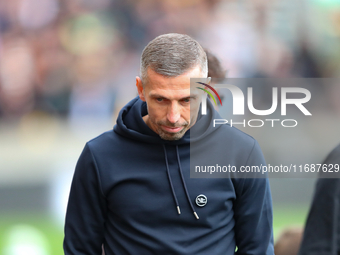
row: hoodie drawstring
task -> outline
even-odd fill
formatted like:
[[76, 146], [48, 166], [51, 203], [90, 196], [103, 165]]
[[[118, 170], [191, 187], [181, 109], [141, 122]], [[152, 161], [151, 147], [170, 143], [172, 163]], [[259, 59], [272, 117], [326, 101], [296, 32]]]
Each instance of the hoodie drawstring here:
[[165, 160], [166, 164], [167, 173], [170, 185], [172, 191], [173, 197], [175, 201], [178, 213], [179, 214], [181, 214], [179, 204], [173, 187], [172, 180], [170, 175], [168, 162], [167, 157], [166, 149], [164, 144], [163, 143], [163, 148], [165, 156]]
[[[182, 182], [185, 192], [186, 196], [191, 208], [193, 213], [197, 220], [199, 218], [196, 212], [190, 199], [189, 193], [187, 189], [185, 181], [183, 175], [181, 167], [179, 154], [178, 150], [178, 146], [176, 146], [177, 162], [178, 162], [179, 170]], [[163, 143], [163, 148], [165, 156], [165, 160], [167, 173], [173, 197], [175, 201], [178, 214], [182, 214], [181, 213], [179, 205], [176, 194], [175, 193], [170, 174], [168, 161], [167, 156], [166, 148], [164, 144]]]
[[196, 219], [200, 219], [199, 218], [196, 212], [190, 199], [189, 193], [187, 189], [185, 181], [183, 175], [181, 167], [179, 154], [178, 150], [178, 146], [176, 146], [176, 151], [178, 164], [181, 178], [185, 191], [187, 199], [191, 207], [193, 213], [196, 218]]

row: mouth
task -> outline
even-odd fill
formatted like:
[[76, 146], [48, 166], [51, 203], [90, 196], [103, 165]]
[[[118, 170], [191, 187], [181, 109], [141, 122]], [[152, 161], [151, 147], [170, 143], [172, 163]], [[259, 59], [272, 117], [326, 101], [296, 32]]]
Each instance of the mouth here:
[[184, 128], [183, 126], [179, 127], [172, 127], [161, 125], [161, 128], [164, 130], [169, 133], [175, 133], [179, 132]]

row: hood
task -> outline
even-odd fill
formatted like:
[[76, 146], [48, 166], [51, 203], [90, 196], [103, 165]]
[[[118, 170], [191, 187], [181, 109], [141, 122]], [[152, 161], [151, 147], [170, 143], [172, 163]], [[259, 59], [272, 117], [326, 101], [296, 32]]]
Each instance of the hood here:
[[147, 115], [147, 106], [145, 102], [136, 97], [127, 104], [120, 112], [114, 130], [117, 133], [127, 138], [146, 143], [159, 144], [162, 146], [164, 154], [165, 165], [171, 192], [173, 197], [178, 214], [181, 214], [180, 206], [178, 200], [169, 168], [167, 146], [171, 145], [175, 146], [176, 152], [176, 159], [178, 163], [178, 168], [182, 184], [185, 191], [185, 195], [195, 217], [198, 221], [199, 217], [193, 206], [182, 170], [181, 161], [179, 153], [179, 145], [189, 145], [194, 142], [200, 140], [214, 132], [218, 129], [218, 127], [214, 128], [212, 119], [217, 118], [221, 118], [214, 109], [210, 101], [207, 102], [207, 114], [203, 115], [199, 114], [195, 125], [188, 130], [181, 139], [173, 141], [163, 140], [160, 136], [147, 126], [142, 117]]
[[194, 126], [189, 129], [181, 139], [173, 141], [163, 140], [160, 136], [147, 126], [142, 117], [148, 114], [146, 102], [142, 101], [138, 96], [132, 100], [121, 110], [117, 119], [117, 123], [114, 128], [115, 132], [125, 137], [147, 143], [166, 144], [179, 145], [184, 144], [188, 144], [192, 142], [198, 141], [209, 135], [217, 130], [221, 125], [217, 127], [213, 127], [213, 119], [221, 119], [220, 115], [215, 111], [211, 102], [207, 100], [207, 115], [201, 115], [201, 111], [199, 111], [198, 117], [196, 122]]

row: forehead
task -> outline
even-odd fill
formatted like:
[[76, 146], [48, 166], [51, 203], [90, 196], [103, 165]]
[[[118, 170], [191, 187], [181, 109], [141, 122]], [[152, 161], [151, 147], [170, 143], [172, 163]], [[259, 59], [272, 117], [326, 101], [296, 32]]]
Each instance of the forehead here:
[[190, 78], [202, 78], [204, 77], [199, 66], [196, 66], [196, 67], [185, 73], [179, 76], [175, 77], [166, 77], [157, 73], [150, 68], [148, 68], [147, 73], [147, 84], [145, 84], [145, 89], [150, 91], [151, 90], [190, 90]]

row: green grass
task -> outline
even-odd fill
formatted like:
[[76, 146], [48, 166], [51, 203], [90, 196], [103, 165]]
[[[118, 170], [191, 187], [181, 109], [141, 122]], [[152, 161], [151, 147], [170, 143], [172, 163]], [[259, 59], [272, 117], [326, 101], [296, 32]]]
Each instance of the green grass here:
[[[29, 215], [20, 215], [17, 214], [13, 215], [0, 215], [0, 249], [1, 255], [5, 255], [4, 253], [4, 249], [8, 244], [8, 238], [9, 232], [14, 226], [23, 225], [27, 225], [31, 226], [35, 228], [45, 236], [48, 242], [48, 247], [51, 255], [62, 255], [63, 253], [62, 247], [63, 235], [63, 231], [62, 227], [56, 224], [52, 219], [45, 215], [35, 215], [37, 214]], [[32, 238], [28, 236], [27, 238]]]
[[291, 205], [279, 205], [275, 206], [274, 204], [273, 209], [273, 216], [274, 214], [273, 220], [274, 236], [274, 240], [276, 240], [282, 231], [284, 229], [288, 227], [303, 227], [305, 223], [308, 213], [309, 207], [307, 206]]
[[[3, 250], [6, 245], [6, 241], [8, 238], [8, 231], [15, 225], [23, 224], [32, 226], [41, 232], [46, 238], [48, 242], [49, 250], [51, 255], [63, 255], [62, 243], [63, 239], [63, 231], [62, 226], [58, 225], [50, 218], [46, 215], [40, 215], [34, 214], [30, 215], [24, 214], [23, 215], [17, 214], [0, 215], [0, 255], [5, 255]], [[308, 207], [306, 206], [285, 205], [274, 206], [274, 240], [276, 240], [282, 230], [287, 227], [292, 226], [303, 226], [305, 222], [308, 211]]]

